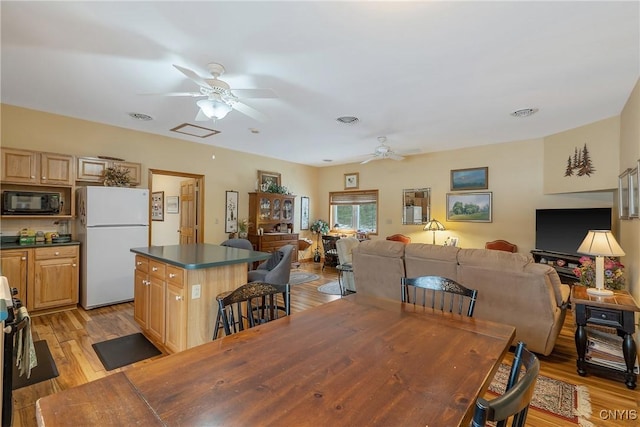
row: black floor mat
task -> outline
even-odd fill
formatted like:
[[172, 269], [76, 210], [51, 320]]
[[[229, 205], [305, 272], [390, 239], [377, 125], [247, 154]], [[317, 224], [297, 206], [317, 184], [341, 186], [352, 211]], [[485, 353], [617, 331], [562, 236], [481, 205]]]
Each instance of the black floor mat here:
[[105, 341], [97, 343], [92, 345], [104, 367], [108, 371], [140, 361], [160, 354], [162, 353], [141, 333], [134, 334]]
[[34, 346], [38, 362], [38, 365], [32, 369], [30, 377], [27, 380], [27, 375], [19, 376], [17, 368], [14, 363], [12, 377], [12, 389], [14, 390], [34, 384], [57, 377], [59, 374], [55, 363], [45, 340], [34, 341]]

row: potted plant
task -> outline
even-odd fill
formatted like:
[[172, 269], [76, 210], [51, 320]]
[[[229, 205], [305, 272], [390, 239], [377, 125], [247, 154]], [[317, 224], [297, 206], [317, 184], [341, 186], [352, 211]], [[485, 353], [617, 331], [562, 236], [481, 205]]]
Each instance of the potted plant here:
[[244, 238], [246, 239], [248, 235], [248, 229], [250, 225], [249, 221], [246, 218], [239, 221], [238, 222], [238, 237], [240, 238]]
[[329, 230], [329, 225], [325, 220], [318, 219], [312, 224], [311, 224], [310, 228], [313, 233], [317, 234], [317, 245], [314, 254], [314, 262], [320, 262], [321, 258], [320, 251], [319, 252], [320, 240], [321, 236], [328, 234]]

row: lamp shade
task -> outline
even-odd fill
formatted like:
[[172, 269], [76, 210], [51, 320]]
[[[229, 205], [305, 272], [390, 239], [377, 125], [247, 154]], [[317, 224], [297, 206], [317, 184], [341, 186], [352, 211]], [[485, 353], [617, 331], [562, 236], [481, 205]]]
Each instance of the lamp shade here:
[[446, 229], [444, 225], [437, 220], [436, 219], [432, 219], [427, 223], [423, 229], [425, 231], [443, 231]]
[[585, 238], [579, 247], [577, 251], [579, 253], [596, 256], [606, 256], [611, 257], [624, 256], [625, 253], [616, 240], [610, 230], [589, 230]]
[[225, 117], [232, 109], [230, 105], [221, 100], [209, 98], [211, 99], [201, 100], [196, 103], [207, 117], [211, 119], [221, 119]]

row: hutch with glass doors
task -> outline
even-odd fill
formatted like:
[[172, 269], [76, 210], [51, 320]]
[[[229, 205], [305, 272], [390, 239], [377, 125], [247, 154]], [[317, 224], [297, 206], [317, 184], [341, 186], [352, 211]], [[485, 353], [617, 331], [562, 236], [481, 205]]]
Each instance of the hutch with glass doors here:
[[299, 235], [294, 232], [294, 216], [295, 196], [275, 193], [251, 192], [249, 196], [249, 239], [252, 243], [255, 250], [265, 252], [272, 252], [287, 244], [295, 245], [295, 249], [292, 253], [292, 262], [298, 262], [298, 243]]

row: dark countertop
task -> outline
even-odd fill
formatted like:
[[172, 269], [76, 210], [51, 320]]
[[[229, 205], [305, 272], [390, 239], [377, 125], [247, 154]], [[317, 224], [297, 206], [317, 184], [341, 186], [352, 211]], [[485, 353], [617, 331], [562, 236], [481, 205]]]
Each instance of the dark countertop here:
[[269, 258], [271, 254], [263, 252], [253, 251], [210, 244], [185, 244], [181, 245], [159, 246], [132, 248], [131, 252], [186, 269], [203, 269], [241, 263], [248, 263], [256, 261], [261, 261]]
[[37, 248], [50, 247], [63, 246], [80, 245], [79, 241], [72, 241], [61, 243], [40, 243], [36, 244], [22, 245], [18, 244], [17, 240], [12, 242], [2, 241], [0, 243], [0, 249], [4, 250], [7, 249], [20, 249]]

